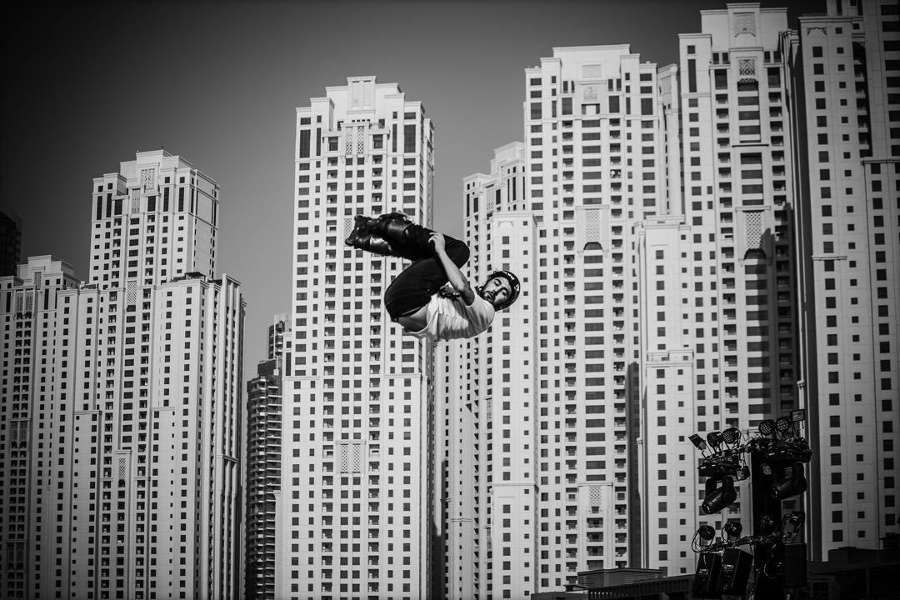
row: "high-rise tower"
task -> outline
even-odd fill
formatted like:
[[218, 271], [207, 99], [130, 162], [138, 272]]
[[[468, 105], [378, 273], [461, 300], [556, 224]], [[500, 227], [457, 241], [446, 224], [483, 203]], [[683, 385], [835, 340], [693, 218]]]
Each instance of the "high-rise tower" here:
[[[4, 542], [0, 557], [0, 597], [13, 599], [32, 598], [35, 581], [50, 568], [52, 562], [41, 563], [42, 554], [48, 550], [43, 541], [55, 528], [48, 504], [56, 495], [57, 473], [49, 443], [57, 436], [55, 409], [60, 388], [54, 370], [63, 321], [59, 316], [59, 296], [63, 290], [78, 287], [71, 266], [50, 256], [29, 257], [25, 264], [19, 265], [17, 277], [0, 277], [0, 426], [0, 533]], [[44, 561], [55, 560], [48, 554], [43, 554]]]
[[887, 536], [900, 534], [897, 505], [898, 462], [900, 449], [900, 335], [900, 281], [900, 89], [900, 18], [896, 2], [829, 0], [825, 16], [800, 17], [799, 30], [782, 36], [784, 59], [792, 74], [791, 123], [798, 136], [795, 155], [798, 173], [796, 181], [801, 323], [801, 395], [810, 416], [811, 444], [817, 449], [810, 467], [810, 547], [813, 560], [827, 560], [829, 550], [846, 546], [879, 549]]
[[[662, 142], [671, 138], [666, 128], [678, 125], [666, 120], [655, 64], [644, 62], [625, 45], [561, 48], [525, 72], [525, 143], [498, 149], [489, 175], [473, 175], [465, 180], [466, 241], [474, 251], [471, 269], [481, 277], [492, 269], [509, 268], [522, 278], [522, 298], [508, 311], [499, 314], [490, 331], [449, 356], [464, 365], [451, 370], [466, 380], [447, 386], [472, 407], [475, 423], [450, 423], [475, 442], [476, 455], [469, 459], [466, 442], [450, 447], [448, 470], [456, 472], [460, 461], [473, 461], [470, 474], [451, 484], [448, 500], [451, 522], [447, 546], [451, 597], [518, 598], [575, 583], [578, 570], [637, 564], [640, 553], [637, 443], [641, 338], [639, 313], [638, 226], [647, 217], [669, 213], [674, 202], [667, 191], [674, 171], [666, 168]], [[478, 590], [464, 590], [466, 569], [476, 572]], [[458, 505], [469, 489], [476, 493], [473, 506]], [[457, 536], [472, 538], [459, 548]]]
[[277, 550], [277, 598], [321, 599], [346, 597], [423, 599], [431, 585], [432, 488], [431, 359], [428, 344], [403, 335], [384, 313], [382, 294], [403, 261], [366, 254], [343, 245], [353, 215], [401, 211], [423, 225], [431, 222], [434, 130], [420, 103], [407, 100], [396, 84], [377, 84], [374, 77], [350, 77], [346, 86], [326, 88], [326, 95], [297, 110], [296, 128], [291, 347], [285, 369], [282, 483], [285, 525]]
[[[445, 466], [449, 478], [447, 547], [451, 594], [466, 598], [461, 573], [473, 568], [481, 594], [517, 597], [574, 583], [578, 570], [620, 566], [666, 567], [673, 575], [695, 568], [689, 542], [699, 524], [742, 517], [747, 507], [739, 502], [721, 514], [700, 518], [696, 454], [687, 436], [736, 426], [746, 429], [796, 407], [794, 280], [790, 135], [787, 124], [785, 75], [778, 47], [779, 34], [787, 27], [786, 11], [744, 3], [701, 13], [702, 33], [679, 35], [679, 64], [658, 68], [619, 46], [559, 48], [537, 68], [526, 70], [524, 198], [515, 198], [515, 179], [499, 167], [500, 150], [491, 174], [466, 179], [467, 239], [486, 269], [511, 267], [530, 279], [530, 297], [495, 322], [481, 352], [468, 347], [446, 355], [464, 367], [446, 366], [457, 378], [486, 376], [478, 384], [446, 386], [474, 406], [475, 422], [448, 420]], [[474, 484], [481, 492], [470, 509], [461, 491]], [[453, 540], [461, 535], [478, 560], [472, 562]], [[469, 458], [467, 441], [454, 446], [453, 438], [475, 440], [476, 455]], [[470, 474], [455, 485], [453, 474], [468, 463]], [[485, 561], [479, 550], [490, 547], [493, 559]]]
[[257, 377], [247, 382], [245, 481], [246, 500], [245, 525], [246, 552], [245, 587], [247, 600], [275, 600], [276, 551], [279, 525], [278, 519], [279, 507], [282, 502], [281, 488], [282, 438], [282, 395], [283, 363], [285, 352], [284, 344], [289, 333], [284, 315], [276, 315], [267, 331], [267, 359], [257, 365]]
[[[524, 480], [534, 474], [497, 474], [500, 465], [511, 467], [510, 455], [497, 457], [492, 417], [496, 408], [493, 398], [498, 392], [493, 369], [495, 362], [509, 366], [511, 333], [506, 331], [499, 346], [490, 333], [502, 324], [507, 327], [518, 319], [502, 311], [496, 317], [491, 330], [473, 339], [442, 344], [436, 349], [435, 378], [435, 411], [438, 418], [434, 445], [438, 449], [436, 468], [442, 486], [439, 506], [442, 539], [441, 556], [446, 574], [445, 595], [453, 599], [490, 598], [494, 588], [493, 561], [501, 560], [500, 567], [512, 563], [512, 543], [519, 544], [515, 557], [520, 559], [534, 549], [534, 532], [523, 528], [524, 535], [514, 536], [505, 530], [497, 540], [492, 537], [491, 514], [505, 511], [493, 505], [503, 497], [523, 494], [523, 499], [534, 498], [534, 487]], [[528, 238], [519, 248], [512, 248], [509, 238], [500, 246], [503, 259], [489, 255], [489, 248], [498, 242], [495, 232], [502, 227], [513, 227], [515, 215], [527, 223], [533, 223], [526, 209], [524, 144], [516, 142], [495, 150], [489, 174], [474, 174], [463, 181], [466, 200], [464, 220], [465, 240], [473, 251], [463, 270], [472, 286], [483, 282], [489, 271], [509, 262], [510, 251], [534, 255]], [[517, 425], [534, 419], [532, 401], [515, 405], [521, 416]], [[513, 267], [525, 287], [533, 281], [533, 272]], [[502, 554], [493, 545], [507, 537], [508, 554]], [[502, 406], [511, 411], [513, 400], [504, 396]], [[504, 373], [501, 378], [504, 388], [510, 384], [510, 374]], [[534, 374], [523, 371], [512, 377], [531, 378]], [[525, 573], [522, 578], [533, 583], [533, 574]], [[516, 304], [532, 294], [523, 286], [523, 297]], [[534, 562], [526, 557], [522, 562], [533, 568]], [[511, 426], [510, 416], [505, 416], [503, 423]], [[529, 226], [524, 236], [534, 236]], [[503, 439], [503, 449], [513, 443]], [[502, 517], [512, 523], [509, 512]]]
[[792, 231], [792, 142], [786, 109], [786, 81], [778, 46], [779, 34], [787, 28], [786, 8], [762, 8], [756, 3], [738, 3], [722, 9], [700, 11], [701, 33], [679, 34], [678, 91], [672, 95], [672, 114], [680, 126], [679, 148], [667, 148], [669, 168], [680, 170], [683, 219], [647, 221], [642, 228], [643, 302], [641, 308], [644, 335], [642, 424], [644, 537], [642, 565], [667, 568], [672, 574], [693, 572], [695, 559], [688, 546], [700, 523], [719, 526], [731, 519], [742, 519], [745, 530], [750, 531], [748, 488], [739, 484], [737, 503], [708, 517], [699, 513], [697, 453], [687, 437], [695, 432], [703, 436], [732, 426], [753, 432], [762, 419], [779, 417], [796, 407], [796, 345], [794, 237]]
[[[788, 32], [787, 10], [746, 2], [701, 12], [701, 32], [678, 35], [678, 64], [656, 69], [621, 47], [563, 48], [526, 73], [525, 146], [498, 149], [490, 174], [465, 179], [466, 240], [473, 248], [470, 272], [509, 267], [526, 275], [532, 295], [496, 321], [487, 335], [439, 351], [436, 382], [443, 413], [439, 467], [448, 483], [442, 499], [449, 598], [519, 596], [573, 582], [577, 570], [617, 566], [665, 567], [671, 575], [693, 571], [695, 558], [688, 546], [699, 525], [738, 519], [750, 530], [748, 489], [740, 485], [737, 502], [716, 515], [702, 515], [696, 452], [687, 437], [735, 427], [745, 431], [797, 408], [809, 408], [813, 449], [810, 525], [812, 556], [825, 559], [829, 548], [849, 544], [875, 548], [896, 532], [897, 373], [895, 268], [900, 250], [897, 162], [900, 144], [897, 80], [900, 34], [895, 2], [828, 2], [828, 16], [801, 18], [801, 32]], [[525, 197], [516, 198], [517, 168], [524, 167]], [[785, 502], [785, 510], [802, 508], [795, 497]]]
[[[49, 353], [39, 379], [30, 380], [31, 413], [39, 420], [25, 450], [39, 454], [34, 475], [43, 487], [31, 506], [36, 524], [25, 556], [28, 579], [22, 598], [237, 598], [238, 573], [239, 464], [242, 333], [244, 306], [238, 282], [226, 276], [213, 280], [218, 186], [180, 158], [159, 151], [138, 154], [135, 161], [123, 162], [119, 173], [94, 179], [91, 207], [93, 217], [90, 283], [75, 287], [71, 275], [52, 262], [42, 265], [33, 259], [24, 271], [35, 283], [52, 275], [57, 288], [34, 297], [46, 311]], [[28, 303], [29, 292], [25, 289], [14, 301]]]
[[182, 158], [159, 150], [137, 153], [136, 160], [121, 162], [119, 173], [110, 173], [94, 178], [94, 197], [92, 217], [92, 245], [89, 282], [102, 287], [122, 287], [128, 282], [155, 285], [188, 273], [199, 273], [212, 278], [216, 265], [216, 239], [218, 228], [218, 185]]

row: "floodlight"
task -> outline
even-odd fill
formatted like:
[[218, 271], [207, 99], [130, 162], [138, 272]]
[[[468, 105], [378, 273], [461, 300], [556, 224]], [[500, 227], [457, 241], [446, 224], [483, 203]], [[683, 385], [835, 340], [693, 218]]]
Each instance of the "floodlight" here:
[[727, 429], [722, 432], [721, 437], [725, 443], [729, 444], [733, 444], [740, 440], [741, 435], [739, 429], [732, 427]]
[[723, 526], [723, 531], [725, 532], [729, 539], [734, 539], [738, 538], [741, 534], [742, 530], [742, 526], [740, 522], [736, 520], [730, 520]]
[[707, 446], [705, 441], [696, 433], [688, 437], [691, 441], [696, 447], [698, 450], [702, 451], [706, 450]]
[[770, 419], [766, 419], [761, 422], [758, 427], [758, 430], [761, 435], [767, 436], [771, 436], [775, 431], [775, 422]]
[[712, 447], [714, 451], [718, 450], [721, 444], [721, 437], [720, 432], [716, 431], [712, 431], [707, 436], [707, 442], [711, 448]]
[[712, 540], [715, 536], [715, 530], [711, 525], [704, 524], [699, 527], [697, 534], [701, 540], [708, 541]]
[[[728, 476], [723, 476], [720, 481], [713, 478], [708, 479], [706, 483], [706, 491], [704, 499], [701, 505], [701, 513], [706, 514], [717, 513], [736, 501], [737, 495], [732, 477]], [[716, 483], [721, 483], [721, 486], [717, 486]]]
[[790, 416], [791, 421], [796, 422], [806, 421], [806, 409], [799, 409], [791, 411]]
[[774, 499], [783, 500], [802, 493], [807, 489], [807, 481], [804, 475], [802, 463], [796, 462], [780, 469], [776, 475], [776, 479], [772, 486], [771, 495]]

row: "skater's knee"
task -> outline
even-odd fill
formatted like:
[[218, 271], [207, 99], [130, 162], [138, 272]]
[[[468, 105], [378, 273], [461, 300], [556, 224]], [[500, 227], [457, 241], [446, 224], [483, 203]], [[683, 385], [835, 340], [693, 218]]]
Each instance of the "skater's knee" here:
[[392, 321], [396, 320], [398, 314], [397, 303], [397, 299], [395, 295], [391, 293], [390, 289], [384, 294], [384, 306], [386, 311], [390, 317]]
[[458, 267], [462, 267], [466, 263], [470, 255], [469, 247], [463, 242], [455, 239], [448, 242], [445, 247], [447, 254]]
[[394, 286], [392, 281], [392, 283], [385, 291], [383, 298], [383, 302], [386, 309], [390, 312], [390, 308], [395, 302], [397, 298], [397, 294], [395, 292], [396, 286]]

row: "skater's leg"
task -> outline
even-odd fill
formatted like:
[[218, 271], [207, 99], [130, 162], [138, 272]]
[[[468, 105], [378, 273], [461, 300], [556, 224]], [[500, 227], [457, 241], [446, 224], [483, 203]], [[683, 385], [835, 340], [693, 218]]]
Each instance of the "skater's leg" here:
[[[428, 303], [433, 295], [448, 281], [445, 271], [437, 259], [432, 256], [415, 261], [394, 279], [385, 292], [384, 299], [386, 309], [393, 320], [415, 311]], [[457, 266], [462, 267], [468, 259], [469, 255], [468, 247], [462, 242], [445, 236], [447, 253]]]
[[376, 218], [371, 218], [360, 215], [355, 216], [355, 226], [345, 242], [348, 245], [377, 254], [390, 255], [414, 261], [434, 256], [429, 240], [434, 231], [411, 222], [404, 213], [388, 213]]
[[444, 236], [445, 242], [445, 250], [453, 262], [460, 268], [466, 263], [469, 257], [470, 253], [467, 245], [463, 242], [445, 234]]
[[409, 315], [428, 304], [433, 293], [420, 282], [418, 269], [414, 268], [421, 260], [409, 266], [393, 280], [385, 291], [384, 296], [385, 308], [392, 320], [396, 321], [399, 317]]
[[[360, 249], [377, 254], [394, 256], [414, 261], [434, 257], [433, 250], [429, 240], [434, 231], [413, 223], [402, 213], [389, 213], [374, 219], [359, 215], [355, 217], [355, 226], [344, 243]], [[468, 258], [468, 250], [463, 242], [445, 235], [447, 253], [458, 266], [462, 266]]]

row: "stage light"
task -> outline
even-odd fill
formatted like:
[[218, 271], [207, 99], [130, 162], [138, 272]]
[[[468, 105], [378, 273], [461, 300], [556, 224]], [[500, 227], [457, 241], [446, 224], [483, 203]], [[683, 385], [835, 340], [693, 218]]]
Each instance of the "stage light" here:
[[719, 449], [721, 442], [720, 432], [716, 431], [712, 431], [707, 436], [707, 442], [715, 451]]
[[737, 500], [737, 495], [732, 477], [728, 476], [724, 476], [719, 480], [713, 478], [709, 478], [706, 483], [705, 489], [706, 491], [704, 499], [701, 505], [701, 513], [706, 514], [717, 513]]
[[699, 527], [697, 534], [701, 540], [706, 541], [711, 541], [715, 536], [715, 530], [711, 525], [704, 524]]
[[804, 475], [803, 466], [799, 461], [791, 464], [781, 467], [776, 474], [776, 478], [771, 490], [771, 496], [775, 499], [781, 500], [786, 499], [804, 492], [807, 488], [807, 481]]
[[721, 437], [724, 442], [728, 444], [734, 444], [739, 441], [741, 436], [740, 431], [736, 428], [732, 427], [727, 429], [722, 432]]
[[698, 449], [702, 452], [702, 451], [706, 450], [707, 446], [705, 441], [696, 433], [688, 437], [691, 441], [696, 447]]
[[723, 526], [723, 531], [725, 532], [729, 539], [737, 539], [741, 534], [742, 530], [742, 526], [740, 522], [735, 520], [730, 520]]
[[771, 436], [775, 431], [775, 421], [768, 419], [763, 421], [759, 424], [758, 429], [759, 433], [764, 436]]

